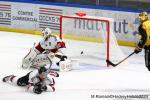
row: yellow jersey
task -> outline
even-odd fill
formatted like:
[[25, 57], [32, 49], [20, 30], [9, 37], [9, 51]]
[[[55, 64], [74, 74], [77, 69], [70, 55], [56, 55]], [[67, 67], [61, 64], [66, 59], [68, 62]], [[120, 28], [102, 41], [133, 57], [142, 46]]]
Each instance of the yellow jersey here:
[[147, 35], [147, 37], [146, 42], [144, 46], [150, 46], [150, 20], [146, 20], [148, 21], [144, 21], [142, 24], [143, 31], [144, 29]]

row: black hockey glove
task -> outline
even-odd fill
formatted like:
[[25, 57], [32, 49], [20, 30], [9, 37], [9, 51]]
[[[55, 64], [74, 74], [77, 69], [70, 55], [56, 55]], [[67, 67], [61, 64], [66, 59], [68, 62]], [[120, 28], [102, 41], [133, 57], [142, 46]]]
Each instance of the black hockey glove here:
[[65, 61], [67, 58], [68, 57], [64, 55], [62, 56], [60, 61]]
[[43, 92], [41, 88], [42, 87], [41, 83], [37, 83], [34, 85], [33, 92], [37, 94], [41, 94]]
[[142, 51], [142, 49], [138, 47], [136, 47], [134, 51], [136, 54], [137, 54]]

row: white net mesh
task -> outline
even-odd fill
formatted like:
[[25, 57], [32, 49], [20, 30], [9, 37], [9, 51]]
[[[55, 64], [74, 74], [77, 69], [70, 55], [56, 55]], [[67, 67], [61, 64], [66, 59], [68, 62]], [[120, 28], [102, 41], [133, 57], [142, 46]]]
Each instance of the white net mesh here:
[[[72, 38], [70, 39], [75, 39], [74, 41], [70, 40], [67, 40], [66, 44], [67, 46], [66, 54], [72, 59], [79, 59], [77, 60], [81, 63], [80, 64], [94, 65], [99, 66], [106, 66], [106, 60], [107, 58], [114, 62], [117, 62], [121, 60], [125, 57], [122, 51], [118, 45], [116, 39], [116, 38], [113, 32], [113, 20], [109, 18], [105, 18], [92, 16], [86, 16], [79, 18], [81, 17], [71, 16], [64, 16], [63, 18], [62, 16], [61, 28], [61, 32], [63, 37]], [[108, 34], [109, 36], [109, 42], [107, 42], [108, 38]], [[75, 41], [77, 40], [82, 40], [80, 41]], [[94, 41], [95, 42], [90, 42], [90, 41]], [[89, 41], [87, 42], [84, 41]]]

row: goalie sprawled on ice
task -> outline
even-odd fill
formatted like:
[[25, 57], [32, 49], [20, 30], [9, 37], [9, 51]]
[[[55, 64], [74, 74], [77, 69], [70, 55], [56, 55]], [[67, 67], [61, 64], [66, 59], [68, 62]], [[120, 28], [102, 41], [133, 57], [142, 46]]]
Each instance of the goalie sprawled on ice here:
[[[24, 68], [28, 68], [32, 67], [36, 68], [42, 66], [43, 66], [50, 63], [51, 65], [52, 63], [52, 67], [54, 66], [58, 66], [60, 70], [64, 71], [68, 71], [72, 69], [72, 65], [70, 60], [66, 58], [68, 57], [62, 52], [62, 49], [66, 48], [65, 43], [66, 42], [64, 42], [56, 36], [52, 34], [50, 33], [52, 33], [51, 29], [47, 28], [42, 31], [43, 37], [41, 41], [35, 45], [33, 46], [35, 47], [31, 48], [29, 53], [23, 58], [22, 63], [22, 67]], [[55, 59], [50, 59], [53, 58]]]

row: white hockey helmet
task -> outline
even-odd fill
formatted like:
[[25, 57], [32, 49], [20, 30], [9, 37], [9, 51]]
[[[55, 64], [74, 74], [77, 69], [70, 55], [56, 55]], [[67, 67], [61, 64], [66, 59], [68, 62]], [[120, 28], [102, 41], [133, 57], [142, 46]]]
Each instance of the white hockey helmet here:
[[52, 32], [53, 31], [49, 28], [45, 28], [42, 32], [44, 38], [45, 37], [49, 36]]

